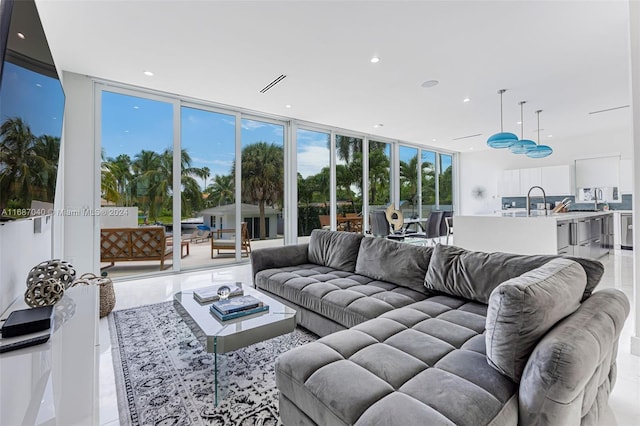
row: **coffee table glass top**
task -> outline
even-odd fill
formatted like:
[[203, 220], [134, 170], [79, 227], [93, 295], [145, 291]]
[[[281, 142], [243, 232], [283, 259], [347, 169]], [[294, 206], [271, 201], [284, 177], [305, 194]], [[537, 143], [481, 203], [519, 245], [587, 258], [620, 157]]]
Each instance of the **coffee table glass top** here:
[[212, 302], [201, 304], [193, 298], [193, 291], [187, 290], [176, 293], [174, 297], [174, 306], [185, 320], [194, 334], [201, 342], [207, 351], [213, 353], [224, 353], [281, 335], [289, 333], [295, 329], [295, 310], [249, 286], [243, 285], [244, 294], [256, 297], [269, 307], [268, 311], [258, 313], [222, 322], [209, 311]]

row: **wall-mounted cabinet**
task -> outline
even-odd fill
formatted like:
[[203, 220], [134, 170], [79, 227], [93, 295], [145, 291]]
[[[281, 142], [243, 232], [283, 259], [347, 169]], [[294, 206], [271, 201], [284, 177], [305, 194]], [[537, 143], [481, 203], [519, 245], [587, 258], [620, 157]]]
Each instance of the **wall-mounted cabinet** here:
[[632, 160], [620, 160], [620, 192], [623, 194], [631, 194], [633, 191], [633, 167]]
[[544, 167], [541, 170], [542, 186], [545, 190], [547, 195], [563, 196], [566, 195], [573, 195], [575, 190], [573, 167], [569, 165], [562, 165], [558, 166]]
[[608, 156], [606, 157], [601, 157], [585, 159], [580, 159], [575, 161], [575, 171], [576, 181], [575, 183], [577, 188], [610, 187], [620, 187], [620, 156]]
[[502, 173], [501, 179], [499, 183], [499, 187], [500, 195], [504, 197], [515, 196], [521, 196], [520, 176], [520, 172], [519, 168], [514, 170], [504, 170]]
[[502, 171], [502, 178], [499, 187], [500, 191], [500, 196], [526, 196], [529, 189], [533, 186], [541, 186], [545, 191], [546, 195], [556, 195], [560, 196], [573, 195], [575, 192], [574, 176], [572, 166], [568, 165], [562, 165], [558, 166], [507, 170]]

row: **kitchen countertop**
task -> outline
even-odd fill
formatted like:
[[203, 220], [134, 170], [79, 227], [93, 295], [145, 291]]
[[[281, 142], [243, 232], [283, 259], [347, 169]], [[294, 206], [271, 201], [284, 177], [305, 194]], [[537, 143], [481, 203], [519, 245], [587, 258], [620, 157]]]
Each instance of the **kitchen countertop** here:
[[585, 212], [571, 211], [564, 213], [550, 213], [546, 216], [542, 210], [532, 210], [530, 216], [527, 216], [526, 209], [519, 210], [513, 209], [516, 211], [511, 212], [507, 210], [490, 216], [495, 216], [509, 218], [524, 218], [529, 219], [548, 218], [552, 218], [556, 220], [565, 220], [578, 219], [599, 216], [607, 214], [611, 214], [615, 211], [601, 211]]

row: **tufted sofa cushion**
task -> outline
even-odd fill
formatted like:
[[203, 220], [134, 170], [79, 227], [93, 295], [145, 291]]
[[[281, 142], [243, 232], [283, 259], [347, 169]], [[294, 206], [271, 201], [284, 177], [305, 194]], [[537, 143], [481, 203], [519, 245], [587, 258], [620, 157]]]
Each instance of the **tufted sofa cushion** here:
[[419, 292], [431, 294], [424, 286], [424, 280], [433, 248], [420, 246], [379, 238], [364, 238], [361, 243], [356, 262], [355, 272], [378, 280], [387, 281], [399, 285], [410, 288]]
[[486, 361], [484, 331], [487, 306], [446, 296], [435, 296], [403, 308], [394, 310], [347, 330], [332, 334], [317, 341], [289, 351], [278, 358], [276, 365], [276, 381], [283, 400], [290, 401], [316, 424], [349, 425], [393, 424], [466, 425], [489, 424], [492, 420], [499, 424], [517, 424], [517, 385], [494, 369]]
[[[526, 272], [539, 267], [553, 259], [559, 257], [554, 255], [520, 255], [508, 253], [490, 253], [470, 251], [457, 247], [438, 244], [433, 251], [425, 280], [425, 285], [427, 289], [484, 303], [488, 303], [492, 291], [503, 282], [521, 275]], [[566, 257], [580, 264], [586, 273], [587, 281], [581, 301], [585, 300], [590, 296], [604, 274], [604, 267], [599, 261], [577, 257]]]
[[519, 383], [520, 378], [531, 353], [542, 336], [558, 322], [578, 309], [586, 283], [586, 275], [584, 270], [577, 262], [564, 258], [557, 258], [540, 267], [500, 284], [491, 294], [488, 309], [486, 325], [486, 352], [489, 363], [504, 374]]
[[308, 247], [308, 259], [310, 263], [326, 266], [336, 269], [353, 272], [355, 269], [356, 261], [360, 245], [364, 235], [360, 234], [345, 232], [334, 232], [326, 230], [314, 229], [311, 234]]
[[419, 292], [406, 287], [349, 272], [315, 264], [303, 264], [289, 267], [266, 269], [258, 272], [254, 279], [256, 287], [267, 291], [330, 319], [347, 328], [354, 326], [391, 310], [409, 305], [417, 301], [424, 300], [427, 296], [424, 291]]

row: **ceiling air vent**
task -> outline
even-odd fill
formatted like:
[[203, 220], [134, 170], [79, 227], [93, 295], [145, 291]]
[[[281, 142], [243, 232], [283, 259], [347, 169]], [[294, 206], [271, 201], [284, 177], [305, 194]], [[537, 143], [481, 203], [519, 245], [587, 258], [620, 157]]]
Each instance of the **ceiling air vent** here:
[[452, 139], [453, 140], [460, 140], [480, 136], [483, 134], [479, 133], [481, 134], [477, 134], [465, 136]]
[[587, 114], [595, 114], [612, 111], [629, 107], [631, 105], [622, 105], [624, 106], [620, 106], [612, 108], [595, 111], [590, 112]]
[[282, 74], [276, 78], [271, 82], [265, 86], [265, 87], [260, 90], [260, 93], [265, 93], [272, 88], [277, 84], [281, 82], [285, 77], [286, 79], [286, 75]]

